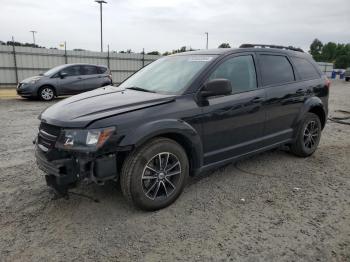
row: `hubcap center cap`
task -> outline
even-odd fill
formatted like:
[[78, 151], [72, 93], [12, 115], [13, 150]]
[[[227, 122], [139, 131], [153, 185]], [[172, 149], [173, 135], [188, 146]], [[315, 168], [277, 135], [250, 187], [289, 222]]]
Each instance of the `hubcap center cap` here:
[[159, 173], [158, 177], [161, 181], [162, 180], [165, 178], [165, 174], [166, 173], [163, 172]]

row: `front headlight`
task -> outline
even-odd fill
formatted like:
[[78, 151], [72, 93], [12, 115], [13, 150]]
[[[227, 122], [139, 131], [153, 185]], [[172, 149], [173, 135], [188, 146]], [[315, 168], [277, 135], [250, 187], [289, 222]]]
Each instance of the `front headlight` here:
[[116, 127], [107, 127], [109, 128], [95, 129], [66, 129], [62, 130], [58, 139], [56, 143], [57, 148], [65, 149], [69, 150], [90, 151], [94, 151], [103, 146], [105, 142], [109, 139], [114, 132]]

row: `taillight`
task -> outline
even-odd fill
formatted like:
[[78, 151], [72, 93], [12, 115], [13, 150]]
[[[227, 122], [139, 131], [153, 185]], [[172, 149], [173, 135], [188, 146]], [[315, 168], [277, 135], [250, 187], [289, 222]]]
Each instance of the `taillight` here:
[[329, 90], [331, 82], [326, 76], [325, 83], [325, 85]]

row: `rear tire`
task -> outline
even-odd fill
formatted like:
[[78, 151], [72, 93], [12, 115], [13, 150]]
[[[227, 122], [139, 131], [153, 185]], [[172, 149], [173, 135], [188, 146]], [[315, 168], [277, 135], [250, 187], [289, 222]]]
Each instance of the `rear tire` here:
[[53, 87], [49, 86], [44, 86], [40, 88], [38, 94], [40, 99], [44, 101], [49, 101], [53, 100], [55, 96], [55, 92]]
[[120, 179], [121, 189], [125, 198], [131, 203], [141, 209], [146, 210], [157, 210], [168, 206], [178, 198], [182, 191], [186, 183], [189, 173], [189, 165], [187, 156], [185, 151], [179, 144], [172, 140], [165, 138], [157, 138], [148, 142], [130, 154], [124, 162]]
[[316, 114], [308, 112], [305, 116], [302, 122], [299, 127], [294, 143], [291, 146], [291, 152], [298, 156], [303, 157], [307, 157], [313, 154], [316, 150], [320, 140], [322, 127], [319, 117]]
[[345, 80], [347, 82], [349, 82], [350, 81], [350, 77], [346, 77]]

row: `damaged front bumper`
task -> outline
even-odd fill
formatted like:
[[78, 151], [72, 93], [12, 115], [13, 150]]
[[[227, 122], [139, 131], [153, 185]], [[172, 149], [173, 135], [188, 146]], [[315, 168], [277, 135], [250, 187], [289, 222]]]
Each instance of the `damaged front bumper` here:
[[69, 188], [75, 187], [80, 181], [84, 180], [88, 182], [94, 182], [98, 184], [102, 184], [107, 180], [117, 180], [118, 178], [116, 153], [112, 153], [100, 156], [77, 154], [68, 154], [65, 152], [62, 154], [54, 148], [54, 152], [45, 152], [36, 144], [35, 154], [38, 167], [45, 173], [46, 182], [49, 187], [53, 188], [56, 193], [60, 195], [66, 195]]

